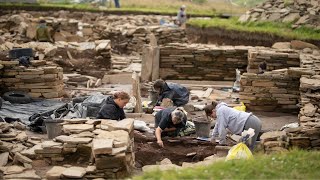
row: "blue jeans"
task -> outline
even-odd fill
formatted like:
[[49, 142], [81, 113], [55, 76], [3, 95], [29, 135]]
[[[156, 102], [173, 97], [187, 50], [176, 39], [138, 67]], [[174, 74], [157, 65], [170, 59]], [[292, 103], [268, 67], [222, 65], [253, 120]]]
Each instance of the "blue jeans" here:
[[120, 8], [120, 5], [119, 0], [114, 0], [115, 6], [116, 8]]

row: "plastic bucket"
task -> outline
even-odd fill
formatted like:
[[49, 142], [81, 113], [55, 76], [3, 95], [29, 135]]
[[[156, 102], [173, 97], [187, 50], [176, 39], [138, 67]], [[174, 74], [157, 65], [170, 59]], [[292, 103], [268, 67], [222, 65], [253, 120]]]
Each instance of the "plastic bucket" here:
[[45, 123], [46, 128], [48, 137], [48, 139], [52, 139], [60, 135], [61, 135], [62, 131], [62, 127], [61, 123], [64, 121], [57, 119], [51, 120], [53, 119], [49, 119], [44, 121]]
[[194, 124], [195, 124], [196, 134], [199, 137], [203, 137], [207, 138], [210, 137], [210, 133], [211, 123], [210, 121], [206, 121], [205, 118], [197, 118], [193, 120]]

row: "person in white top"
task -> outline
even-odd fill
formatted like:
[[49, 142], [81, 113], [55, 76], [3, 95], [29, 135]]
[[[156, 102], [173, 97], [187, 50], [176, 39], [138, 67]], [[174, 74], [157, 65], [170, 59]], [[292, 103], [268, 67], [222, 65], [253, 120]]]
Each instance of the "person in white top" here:
[[177, 15], [177, 23], [180, 27], [181, 26], [185, 24], [187, 20], [186, 7], [187, 6], [183, 5], [180, 7], [180, 9]]

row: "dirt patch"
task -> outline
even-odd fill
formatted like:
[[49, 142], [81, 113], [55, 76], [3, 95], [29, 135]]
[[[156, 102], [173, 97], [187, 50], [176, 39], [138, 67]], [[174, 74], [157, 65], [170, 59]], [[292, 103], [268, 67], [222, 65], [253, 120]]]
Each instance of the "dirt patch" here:
[[[257, 33], [238, 31], [232, 30], [228, 30], [221, 28], [216, 27], [202, 28], [188, 25], [186, 30], [187, 32], [187, 37], [190, 42], [193, 43], [215, 44], [222, 45], [235, 45], [258, 46], [262, 46], [271, 47], [274, 43], [279, 42], [288, 42], [294, 39], [285, 38], [278, 36], [265, 33]], [[307, 40], [307, 42], [320, 46], [320, 40]]]
[[[156, 142], [154, 135], [150, 135], [144, 136], [140, 133], [135, 132], [135, 151], [136, 167], [141, 168], [142, 166], [156, 164], [162, 160], [166, 158], [170, 159], [173, 163], [178, 165], [182, 165], [182, 162], [195, 162], [202, 161], [206, 157], [210, 156], [216, 153], [215, 149], [215, 145], [210, 142], [200, 141], [196, 140], [195, 137], [190, 136], [186, 137], [182, 137], [172, 138], [164, 137], [163, 140], [165, 148], [160, 148]], [[190, 153], [197, 153], [191, 156], [186, 155]]]

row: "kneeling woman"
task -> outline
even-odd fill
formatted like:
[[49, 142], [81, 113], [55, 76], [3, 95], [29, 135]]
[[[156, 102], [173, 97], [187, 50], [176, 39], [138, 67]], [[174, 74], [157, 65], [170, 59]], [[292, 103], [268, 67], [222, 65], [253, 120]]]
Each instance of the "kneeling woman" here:
[[155, 126], [156, 128], [155, 133], [157, 140], [157, 144], [158, 142], [159, 146], [164, 147], [163, 142], [161, 138], [161, 133], [164, 132], [174, 132], [176, 136], [178, 134], [180, 130], [186, 126], [187, 118], [187, 117], [183, 110], [179, 108], [173, 107], [174, 108], [169, 108], [159, 111], [155, 116]]
[[249, 140], [248, 144], [250, 149], [253, 150], [256, 141], [259, 134], [261, 130], [261, 122], [256, 116], [251, 113], [248, 113], [241, 111], [228, 107], [226, 103], [222, 102], [218, 103], [213, 101], [211, 105], [207, 105], [204, 109], [206, 113], [207, 116], [210, 116], [214, 118], [217, 118], [215, 126], [213, 130], [212, 137], [214, 139], [218, 137], [219, 137], [219, 144], [225, 144], [226, 142], [226, 137], [227, 133], [226, 128], [232, 132], [234, 134], [241, 135], [242, 132], [251, 128], [255, 130], [255, 135]]
[[98, 119], [105, 119], [118, 120], [118, 121], [126, 118], [125, 115], [124, 111], [123, 109], [130, 99], [130, 96], [125, 92], [116, 92], [113, 96], [109, 96], [106, 101], [106, 102], [102, 107], [99, 112], [97, 116]]

